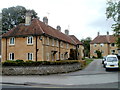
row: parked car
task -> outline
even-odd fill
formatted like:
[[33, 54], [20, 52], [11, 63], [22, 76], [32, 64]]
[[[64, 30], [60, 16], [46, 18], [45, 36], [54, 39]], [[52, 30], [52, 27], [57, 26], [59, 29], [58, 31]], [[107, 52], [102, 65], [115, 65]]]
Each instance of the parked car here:
[[106, 61], [106, 56], [104, 56], [102, 60], [102, 64], [104, 64], [105, 59]]
[[104, 60], [104, 65], [106, 69], [106, 71], [111, 68], [118, 69], [119, 68], [119, 64], [118, 66], [119, 62], [118, 59], [116, 55], [108, 55], [106, 58], [105, 62]]

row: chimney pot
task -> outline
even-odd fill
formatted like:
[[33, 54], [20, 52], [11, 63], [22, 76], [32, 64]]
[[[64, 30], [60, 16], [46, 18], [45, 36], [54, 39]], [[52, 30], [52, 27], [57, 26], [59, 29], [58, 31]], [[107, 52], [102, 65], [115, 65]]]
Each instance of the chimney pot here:
[[48, 24], [48, 18], [47, 17], [43, 17], [43, 21], [47, 26]]
[[29, 11], [30, 12], [26, 12], [25, 23], [26, 26], [31, 24], [31, 12]]
[[59, 25], [55, 28], [61, 32], [61, 27]]
[[98, 37], [100, 34], [100, 32], [98, 32]]
[[67, 28], [65, 31], [66, 36], [67, 35], [69, 35], [69, 30]]
[[107, 35], [109, 35], [109, 32], [107, 30]]

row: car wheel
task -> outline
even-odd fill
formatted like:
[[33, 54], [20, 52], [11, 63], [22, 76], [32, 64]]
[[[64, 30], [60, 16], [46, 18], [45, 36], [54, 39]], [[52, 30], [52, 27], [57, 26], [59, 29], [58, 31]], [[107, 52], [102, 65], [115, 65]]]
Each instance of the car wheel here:
[[105, 64], [103, 64], [104, 69], [105, 68]]
[[107, 71], [108, 71], [108, 68], [104, 69]]

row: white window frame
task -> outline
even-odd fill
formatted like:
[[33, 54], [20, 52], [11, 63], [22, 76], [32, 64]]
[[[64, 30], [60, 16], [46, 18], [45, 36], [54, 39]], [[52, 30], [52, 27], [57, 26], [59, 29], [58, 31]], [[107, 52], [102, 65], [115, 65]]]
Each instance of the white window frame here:
[[54, 39], [52, 39], [52, 46], [54, 46]]
[[62, 48], [63, 46], [63, 42], [61, 40], [60, 45]]
[[58, 48], [58, 40], [56, 40], [56, 45]]
[[104, 52], [105, 51], [101, 50], [102, 54], [104, 54]]
[[[13, 53], [9, 53], [9, 60], [14, 60], [15, 58], [15, 54]], [[12, 55], [14, 55], [14, 59], [13, 56]]]
[[97, 47], [97, 44], [94, 44], [94, 47]]
[[50, 59], [50, 54], [48, 53], [46, 53], [46, 60], [49, 61]]
[[59, 60], [59, 55], [60, 54], [56, 53], [56, 60]]
[[47, 37], [47, 45], [51, 45], [49, 43], [49, 37]]
[[[27, 43], [28, 45], [32, 45], [33, 43], [33, 36], [28, 36], [27, 39]], [[30, 42], [28, 42], [29, 40], [30, 38]]]
[[15, 45], [15, 38], [13, 37], [12, 36], [9, 40], [9, 44], [11, 45]]
[[96, 50], [94, 50], [94, 54], [96, 54]]
[[[27, 53], [27, 60], [33, 60], [33, 53]], [[30, 56], [29, 57], [29, 55], [30, 55]]]
[[117, 51], [115, 50], [114, 49], [115, 52], [112, 51], [114, 50], [111, 50], [111, 53], [114, 53]]
[[102, 43], [99, 45], [102, 47], [105, 45]]
[[68, 49], [69, 48], [69, 44], [67, 42], [66, 44], [66, 48]]
[[115, 47], [115, 43], [114, 44], [114, 46], [112, 46], [113, 43], [110, 44], [112, 48], [113, 47]]

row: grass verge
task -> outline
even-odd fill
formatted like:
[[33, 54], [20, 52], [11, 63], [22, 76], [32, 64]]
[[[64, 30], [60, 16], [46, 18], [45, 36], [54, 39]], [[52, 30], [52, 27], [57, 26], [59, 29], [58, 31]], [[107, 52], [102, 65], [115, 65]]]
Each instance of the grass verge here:
[[86, 61], [86, 66], [90, 64], [93, 60], [94, 59], [85, 59]]

